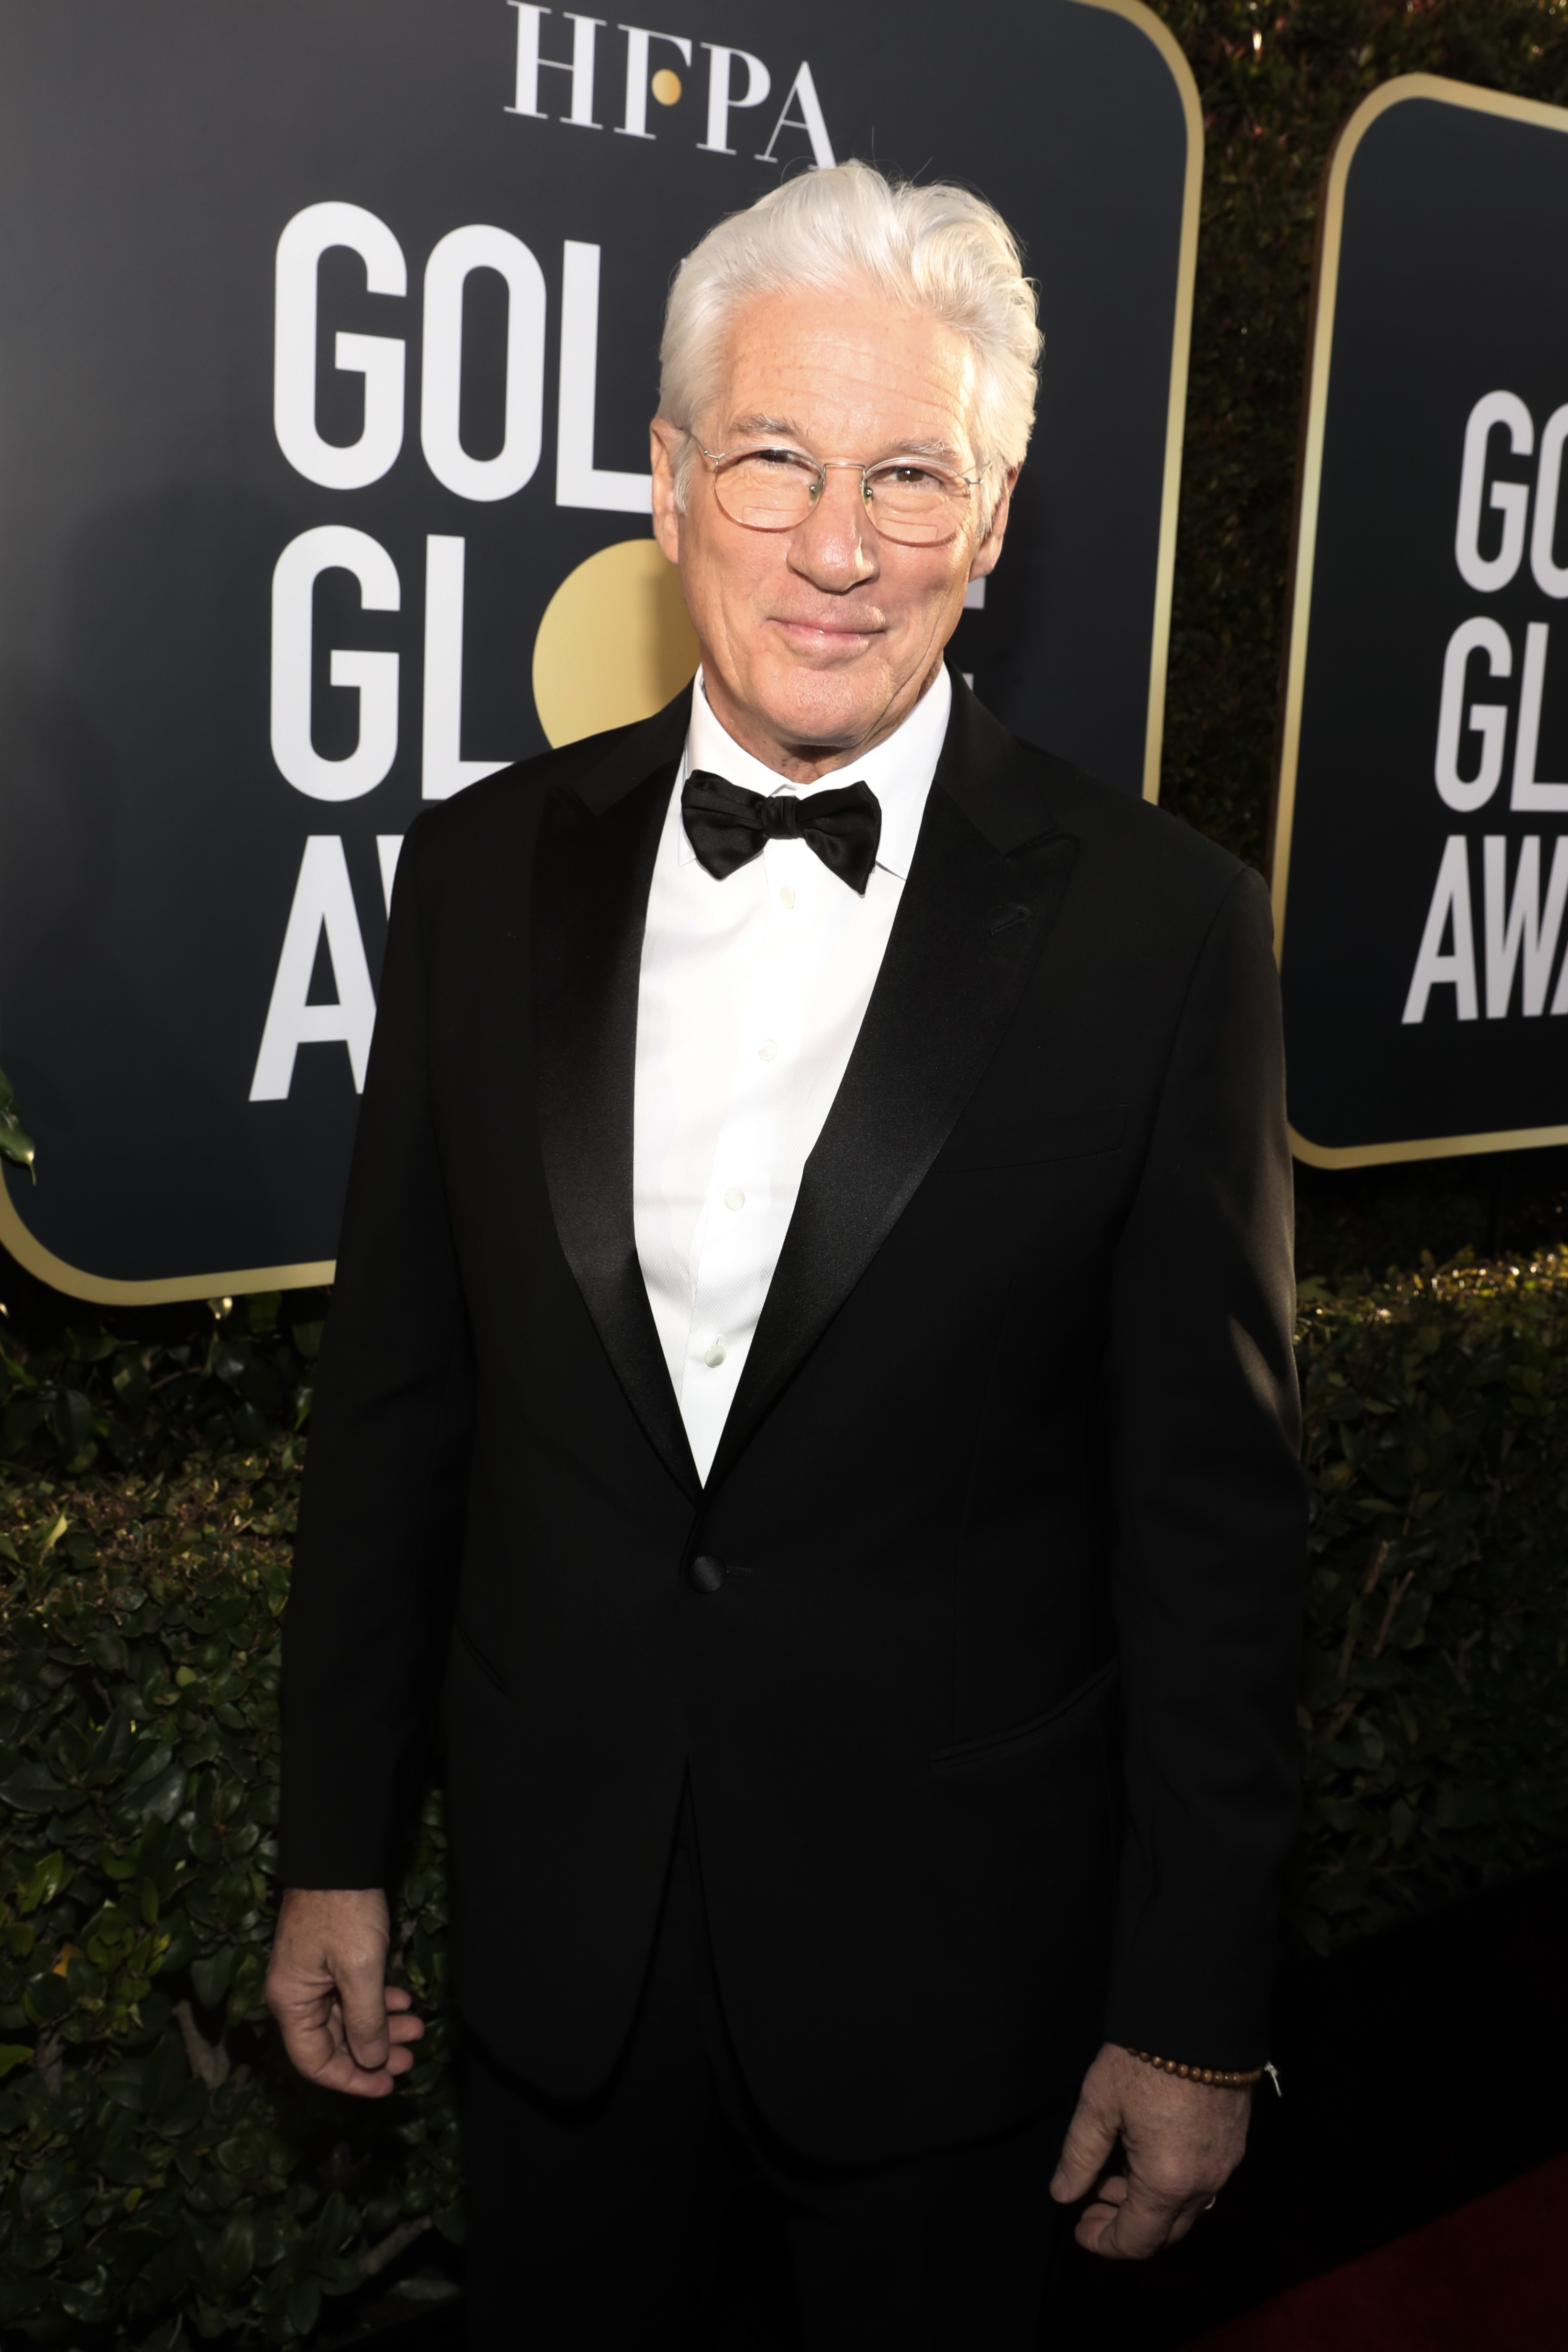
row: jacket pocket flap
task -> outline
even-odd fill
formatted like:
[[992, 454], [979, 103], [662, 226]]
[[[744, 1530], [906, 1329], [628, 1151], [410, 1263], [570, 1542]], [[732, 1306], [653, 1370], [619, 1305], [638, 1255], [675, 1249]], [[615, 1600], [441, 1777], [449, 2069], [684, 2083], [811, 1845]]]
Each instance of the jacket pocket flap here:
[[1051, 1708], [1034, 1718], [935, 1752], [931, 1759], [934, 1766], [948, 1766], [988, 1757], [998, 1751], [1020, 1746], [1049, 1732], [1065, 1733], [1077, 1717], [1088, 1714], [1114, 1684], [1118, 1674], [1117, 1661], [1112, 1659]]

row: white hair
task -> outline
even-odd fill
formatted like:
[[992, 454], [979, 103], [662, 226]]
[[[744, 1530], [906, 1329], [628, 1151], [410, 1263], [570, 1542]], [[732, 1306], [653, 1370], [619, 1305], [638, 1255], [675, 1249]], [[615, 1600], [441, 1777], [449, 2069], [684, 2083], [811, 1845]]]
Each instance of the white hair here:
[[1033, 425], [1040, 343], [1035, 285], [1023, 273], [1017, 242], [999, 215], [979, 196], [952, 184], [914, 184], [891, 181], [867, 163], [853, 162], [792, 178], [712, 228], [680, 265], [671, 288], [661, 346], [660, 415], [691, 436], [676, 463], [677, 498], [683, 507], [697, 434], [720, 394], [730, 323], [744, 306], [768, 293], [862, 285], [932, 316], [967, 338], [976, 361], [970, 430], [986, 478], [982, 505], [986, 519], [1000, 487], [998, 473], [1022, 463]]

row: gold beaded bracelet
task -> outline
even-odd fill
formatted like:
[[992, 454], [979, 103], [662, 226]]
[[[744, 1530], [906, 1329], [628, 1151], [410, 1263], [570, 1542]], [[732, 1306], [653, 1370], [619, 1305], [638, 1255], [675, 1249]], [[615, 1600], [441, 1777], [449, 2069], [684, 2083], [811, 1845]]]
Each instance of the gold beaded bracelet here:
[[1246, 2072], [1202, 2068], [1157, 2056], [1124, 2044], [1136, 2059], [1176, 2078], [1216, 2087], [1245, 2087], [1259, 2082], [1266, 2070], [1262, 2067]]

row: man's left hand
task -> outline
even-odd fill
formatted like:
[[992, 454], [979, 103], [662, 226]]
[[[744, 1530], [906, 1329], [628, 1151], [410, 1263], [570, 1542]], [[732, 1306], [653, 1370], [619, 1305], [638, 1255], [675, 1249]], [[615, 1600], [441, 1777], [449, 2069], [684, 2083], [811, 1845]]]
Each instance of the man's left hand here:
[[[1243, 2158], [1250, 2109], [1251, 2089], [1215, 2087], [1182, 2080], [1147, 2064], [1117, 2044], [1104, 2044], [1086, 2075], [1051, 2188], [1057, 2202], [1073, 2203], [1093, 2193], [1073, 2232], [1079, 2245], [1113, 2259], [1144, 2259], [1182, 2238], [1218, 2193]], [[1119, 2144], [1125, 2155], [1125, 2173], [1106, 2172]]]

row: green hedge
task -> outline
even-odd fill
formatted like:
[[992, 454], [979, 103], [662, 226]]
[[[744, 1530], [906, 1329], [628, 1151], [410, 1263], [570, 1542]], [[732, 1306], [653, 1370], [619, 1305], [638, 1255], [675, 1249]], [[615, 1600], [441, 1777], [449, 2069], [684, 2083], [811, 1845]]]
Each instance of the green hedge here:
[[147, 2352], [247, 2326], [283, 2345], [310, 2333], [323, 2296], [358, 2288], [427, 2230], [459, 2235], [458, 2163], [443, 2009], [444, 1842], [438, 1801], [427, 1802], [397, 1909], [397, 1969], [434, 2023], [425, 2063], [387, 2116], [308, 2089], [288, 2072], [260, 2005], [276, 1887], [278, 1624], [285, 1605], [295, 1482], [281, 1437], [273, 1458], [191, 1464], [179, 1477], [78, 1483], [61, 1489], [35, 1474], [0, 1488], [0, 1549], [12, 1580], [0, 1614], [0, 2322], [37, 2344], [99, 2342], [118, 2324]]
[[1305, 1746], [1307, 1801], [1288, 1916], [1313, 1948], [1382, 1925], [1413, 1906], [1505, 1877], [1568, 1842], [1568, 1253], [1493, 1269], [1465, 1262], [1339, 1298], [1305, 1283], [1299, 1344], [1312, 1499], [1308, 1627], [1299, 1718]]
[[[409, 2084], [381, 2109], [309, 2094], [287, 2073], [259, 2005], [275, 1874], [277, 1668], [300, 1441], [280, 1419], [252, 1454], [191, 1455], [163, 1473], [47, 1475], [37, 1464], [122, 1447], [178, 1456], [180, 1432], [232, 1424], [246, 1405], [225, 1347], [296, 1348], [274, 1330], [225, 1342], [223, 1325], [206, 1373], [193, 1360], [150, 1377], [141, 1421], [124, 1419], [126, 1342], [66, 1342], [89, 1435], [36, 1420], [20, 1441], [32, 1461], [0, 1483], [0, 1557], [12, 1581], [0, 1611], [0, 2322], [32, 2342], [89, 2345], [118, 2318], [145, 2352], [251, 2325], [279, 2344], [309, 2333], [321, 2296], [353, 2289], [423, 2228], [459, 2237], [458, 2174], [443, 2012], [444, 1845], [437, 1799], [428, 1801], [398, 1906], [399, 1969], [435, 2023]], [[1313, 1507], [1308, 1640], [1300, 1705], [1308, 1801], [1289, 1906], [1291, 1932], [1317, 1949], [1562, 1850], [1568, 1838], [1568, 1254], [1515, 1267], [1458, 1265], [1339, 1297], [1306, 1285], [1300, 1337]], [[182, 1400], [172, 1427], [152, 1411], [161, 1395]]]
[[90, 1309], [75, 1310], [85, 1329], [68, 1321], [57, 1336], [30, 1349], [0, 1339], [0, 1461], [82, 1474], [96, 1466], [149, 1473], [170, 1469], [200, 1450], [213, 1455], [271, 1446], [284, 1473], [295, 1466], [293, 1443], [308, 1422], [327, 1294], [308, 1292], [214, 1301], [193, 1327], [178, 1311], [141, 1318], [141, 1328], [112, 1329], [94, 1323]]

